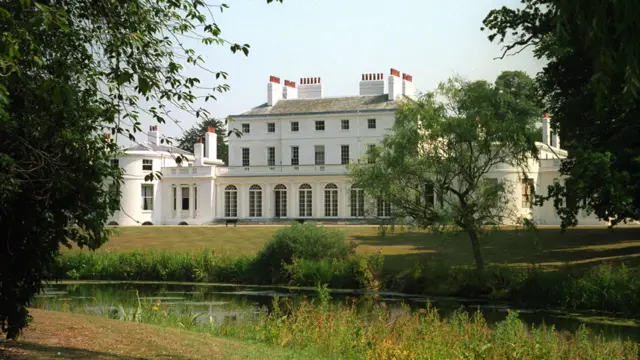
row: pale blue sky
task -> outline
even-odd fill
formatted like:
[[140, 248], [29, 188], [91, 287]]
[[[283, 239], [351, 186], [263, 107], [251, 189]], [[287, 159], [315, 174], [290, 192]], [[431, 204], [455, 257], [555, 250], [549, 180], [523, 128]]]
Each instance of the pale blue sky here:
[[[533, 76], [544, 64], [527, 52], [501, 60], [493, 60], [500, 52], [500, 47], [487, 41], [487, 32], [481, 32], [482, 20], [490, 10], [505, 5], [512, 7], [519, 6], [519, 0], [454, 0], [444, 1], [422, 0], [286, 0], [282, 3], [266, 4], [266, 0], [226, 0], [230, 7], [215, 17], [222, 29], [222, 36], [228, 40], [252, 45], [249, 57], [231, 54], [227, 47], [196, 46], [207, 61], [208, 69], [228, 71], [231, 91], [206, 104], [207, 109], [216, 117], [237, 114], [266, 101], [266, 84], [270, 75], [298, 82], [300, 77], [321, 77], [324, 84], [325, 96], [357, 95], [361, 73], [382, 72], [388, 76], [390, 66], [411, 75], [419, 91], [431, 90], [440, 82], [454, 75], [460, 75], [467, 78], [493, 80], [503, 70], [524, 70]], [[164, 135], [179, 136], [182, 131], [175, 124], [161, 125]], [[182, 128], [187, 129], [197, 120], [184, 112], [179, 116]], [[215, 81], [210, 74], [203, 71], [190, 72], [200, 77], [204, 84], [213, 85]]]

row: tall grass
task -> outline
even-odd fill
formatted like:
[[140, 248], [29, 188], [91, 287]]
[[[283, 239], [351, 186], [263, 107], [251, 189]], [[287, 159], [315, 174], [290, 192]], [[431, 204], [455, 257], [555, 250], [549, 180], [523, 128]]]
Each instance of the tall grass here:
[[127, 253], [100, 253], [86, 252], [66, 253], [59, 257], [53, 271], [53, 276], [62, 279], [85, 280], [159, 281], [204, 282], [274, 285], [314, 286], [320, 283], [328, 283], [331, 287], [348, 288], [378, 288], [380, 283], [379, 278], [382, 266], [382, 256], [361, 256], [353, 255], [341, 260], [330, 259], [312, 260], [295, 258], [291, 264], [284, 264], [281, 270], [281, 274], [278, 278], [265, 277], [262, 263], [254, 258], [217, 256], [213, 251], [204, 251], [197, 253], [179, 252], [135, 251]]
[[261, 264], [253, 258], [217, 256], [212, 250], [198, 253], [162, 252], [151, 251], [123, 253], [67, 253], [60, 257], [54, 271], [57, 278], [87, 280], [129, 280], [204, 282], [269, 285], [314, 286], [320, 283], [336, 288], [390, 290], [419, 294], [478, 297], [509, 301], [513, 304], [534, 308], [549, 308], [579, 310], [598, 310], [632, 315], [640, 313], [640, 274], [623, 266], [598, 266], [587, 270], [571, 268], [549, 271], [534, 267], [520, 269], [502, 266], [489, 267], [481, 276], [473, 268], [457, 267], [412, 267], [399, 274], [382, 274], [383, 256], [360, 256], [352, 255], [342, 260], [330, 259], [310, 260], [302, 258], [294, 258], [291, 264], [283, 264], [280, 276], [276, 279], [264, 276]]
[[569, 359], [638, 359], [639, 346], [633, 342], [609, 341], [599, 336], [594, 336], [583, 326], [575, 334], [560, 333], [549, 327], [527, 327], [518, 317], [517, 312], [510, 312], [505, 321], [498, 323], [494, 329], [489, 328], [481, 313], [470, 315], [463, 311], [457, 312], [448, 318], [442, 318], [434, 308], [429, 306], [413, 312], [408, 308], [392, 311], [382, 303], [366, 309], [352, 305], [336, 304], [329, 301], [325, 288], [320, 291], [319, 303], [309, 302], [296, 303], [276, 299], [271, 313], [262, 312], [241, 321], [227, 320], [220, 321], [210, 318], [206, 321], [197, 321], [199, 315], [169, 308], [160, 302], [142, 302], [138, 308], [131, 311], [123, 320], [178, 328], [262, 343], [274, 346], [300, 350], [330, 359]]
[[640, 313], [640, 273], [623, 266], [601, 265], [589, 268], [566, 267], [551, 271], [537, 267], [519, 268], [504, 266], [491, 266], [481, 276], [472, 268], [463, 267], [415, 266], [399, 274], [389, 274], [385, 279], [386, 288], [409, 293], [423, 293], [435, 295], [452, 295], [468, 297], [485, 297], [493, 299], [506, 300], [512, 303], [532, 308], [550, 308], [578, 310], [594, 310], [621, 313], [634, 316]]

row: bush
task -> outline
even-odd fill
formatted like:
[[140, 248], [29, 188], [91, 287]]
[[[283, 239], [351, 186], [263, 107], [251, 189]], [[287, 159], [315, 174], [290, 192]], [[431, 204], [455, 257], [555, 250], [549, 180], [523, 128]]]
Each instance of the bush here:
[[273, 239], [266, 243], [264, 247], [258, 254], [254, 263], [256, 267], [257, 281], [261, 283], [285, 283], [290, 280], [286, 267], [294, 263], [295, 258], [314, 261], [328, 260], [339, 262], [346, 259], [355, 253], [355, 243], [346, 243], [346, 236], [342, 232], [311, 224], [294, 224], [279, 230], [274, 234]]

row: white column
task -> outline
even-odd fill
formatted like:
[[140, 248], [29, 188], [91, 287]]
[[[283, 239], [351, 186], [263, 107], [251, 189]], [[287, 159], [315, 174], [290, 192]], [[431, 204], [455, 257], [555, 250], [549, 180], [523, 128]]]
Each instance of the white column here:
[[273, 217], [275, 213], [274, 209], [274, 199], [273, 201], [274, 195], [274, 187], [271, 183], [263, 186], [263, 209], [262, 216], [267, 219], [269, 219]]
[[194, 210], [194, 196], [193, 185], [191, 184], [188, 185], [189, 193], [189, 219], [191, 219], [193, 218]]
[[298, 200], [299, 194], [299, 184], [288, 184], [287, 205], [287, 218], [297, 218], [299, 214], [298, 215], [299, 198]]
[[314, 189], [315, 195], [314, 217], [319, 218], [325, 217], [324, 216], [324, 185], [322, 184], [317, 184], [317, 183], [312, 185]]

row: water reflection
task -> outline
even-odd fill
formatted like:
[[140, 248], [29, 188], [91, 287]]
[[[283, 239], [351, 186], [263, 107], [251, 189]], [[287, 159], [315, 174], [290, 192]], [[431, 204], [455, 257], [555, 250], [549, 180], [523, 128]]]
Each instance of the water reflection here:
[[[63, 306], [71, 310], [78, 310], [115, 318], [123, 318], [128, 309], [136, 307], [139, 301], [153, 303], [159, 301], [165, 306], [197, 314], [193, 321], [203, 322], [240, 321], [261, 311], [270, 311], [274, 297], [288, 297], [294, 301], [313, 298], [317, 295], [313, 289], [295, 289], [280, 287], [264, 288], [260, 287], [195, 284], [161, 283], [87, 283], [74, 283], [50, 284], [43, 293], [37, 296], [33, 306], [46, 309], [56, 310]], [[413, 308], [425, 307], [429, 303], [436, 307], [441, 315], [445, 317], [462, 308], [470, 313], [481, 310], [489, 326], [503, 320], [507, 317], [508, 304], [480, 300], [448, 297], [424, 297], [392, 292], [379, 292], [336, 290], [331, 294], [335, 301], [345, 302], [349, 299], [359, 305], [374, 301], [386, 303], [390, 308], [400, 308], [404, 303]], [[525, 323], [538, 326], [545, 324], [561, 331], [575, 331], [583, 324], [589, 328], [593, 334], [612, 339], [640, 341], [640, 323], [635, 320], [624, 320], [593, 314], [544, 311], [535, 311], [518, 308], [520, 317]]]

